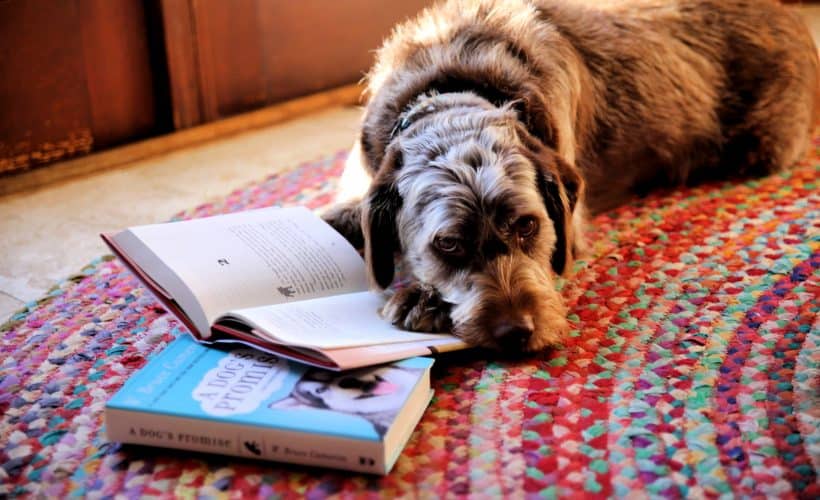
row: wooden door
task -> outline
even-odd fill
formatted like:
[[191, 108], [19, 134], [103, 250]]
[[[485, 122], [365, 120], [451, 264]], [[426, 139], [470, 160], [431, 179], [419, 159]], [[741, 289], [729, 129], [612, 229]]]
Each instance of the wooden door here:
[[168, 130], [171, 124], [167, 93], [158, 82], [164, 80], [164, 51], [150, 40], [151, 3], [137, 0], [0, 0], [0, 175], [107, 147]]
[[421, 10], [431, 0], [407, 0], [399, 2], [378, 0], [311, 0], [289, 1], [257, 0], [162, 0], [175, 126], [182, 128], [240, 113], [268, 104], [359, 81], [373, 61], [373, 53], [395, 23]]

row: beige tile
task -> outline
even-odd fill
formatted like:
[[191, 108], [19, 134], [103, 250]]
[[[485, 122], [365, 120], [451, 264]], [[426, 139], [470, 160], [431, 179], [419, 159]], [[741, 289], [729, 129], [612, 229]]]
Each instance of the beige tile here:
[[347, 148], [353, 141], [360, 114], [356, 108], [338, 108], [307, 118], [190, 148], [159, 157], [137, 162], [126, 168], [90, 176], [33, 192], [10, 196], [0, 200], [0, 221], [4, 221], [9, 215], [24, 214], [28, 221], [66, 216], [79, 221], [110, 226], [115, 229], [125, 226], [164, 220], [175, 213], [212, 199], [226, 195], [235, 189], [264, 178], [280, 170]]
[[40, 274], [33, 276], [15, 276], [10, 274], [8, 275], [0, 275], [0, 290], [7, 295], [12, 298], [21, 302], [28, 302], [42, 297], [56, 280], [52, 280], [48, 275]]
[[24, 306], [24, 302], [4, 293], [0, 292], [0, 325], [6, 322], [12, 314], [20, 309]]
[[32, 231], [39, 236], [46, 237], [63, 222], [72, 220], [81, 223], [118, 226], [122, 223], [129, 225], [157, 217], [161, 218], [176, 207], [175, 198], [181, 192], [174, 190], [173, 185], [162, 185], [154, 182], [149, 178], [118, 171], [98, 176], [90, 177], [62, 184], [56, 187], [14, 197], [0, 204], [0, 220], [20, 220], [17, 227], [10, 227], [13, 232]]
[[30, 301], [38, 298], [56, 282], [78, 271], [93, 258], [107, 252], [98, 235], [105, 228], [103, 226], [79, 222], [68, 217], [52, 218], [42, 215], [36, 219], [25, 219], [15, 214], [3, 220], [10, 227], [0, 242], [0, 255], [8, 256], [0, 265], [0, 290], [22, 301]]
[[226, 195], [234, 189], [302, 162], [315, 159], [349, 147], [353, 142], [362, 111], [355, 108], [338, 108], [292, 122], [286, 126], [274, 127], [244, 134], [227, 141], [218, 141], [203, 147], [176, 152], [165, 157], [161, 163], [155, 162], [130, 169], [128, 174], [150, 177], [154, 183], [162, 185], [173, 185], [176, 190], [192, 195], [180, 209], [220, 196]]
[[241, 134], [134, 163], [126, 167], [89, 176], [33, 191], [0, 198], [0, 290], [6, 297], [4, 305], [10, 301], [21, 302], [38, 299], [56, 282], [76, 272], [97, 256], [108, 252], [98, 237], [100, 232], [118, 230], [128, 226], [164, 221], [177, 212], [225, 195], [236, 189], [284, 169], [347, 148], [354, 139], [362, 111], [351, 107], [338, 107], [286, 123]]

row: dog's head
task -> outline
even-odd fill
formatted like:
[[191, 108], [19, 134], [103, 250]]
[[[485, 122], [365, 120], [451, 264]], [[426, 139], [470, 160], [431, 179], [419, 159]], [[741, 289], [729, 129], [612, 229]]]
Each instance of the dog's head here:
[[571, 265], [576, 237], [573, 215], [582, 192], [582, 180], [575, 168], [525, 129], [512, 105], [497, 107], [473, 93], [463, 93], [423, 96], [402, 116], [365, 201], [362, 214], [366, 256], [374, 283], [387, 288], [394, 276], [394, 253], [401, 251], [408, 272], [421, 282], [435, 287], [446, 302], [451, 303], [454, 332], [470, 343], [515, 352], [537, 350], [557, 342], [567, 329], [564, 305], [554, 286], [554, 276], [564, 274]]

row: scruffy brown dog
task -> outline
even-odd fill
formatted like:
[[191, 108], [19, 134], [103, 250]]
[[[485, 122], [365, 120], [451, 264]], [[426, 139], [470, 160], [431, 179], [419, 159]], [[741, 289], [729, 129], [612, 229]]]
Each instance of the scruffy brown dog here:
[[819, 62], [812, 38], [795, 13], [769, 0], [588, 0], [483, 0], [446, 2], [397, 27], [380, 51], [368, 79], [368, 100], [360, 138], [345, 177], [365, 173], [372, 180], [364, 197], [338, 206], [325, 217], [352, 242], [362, 244], [375, 285], [387, 288], [394, 276], [394, 254], [400, 253], [412, 283], [392, 296], [382, 312], [389, 320], [412, 330], [451, 330], [471, 343], [516, 352], [536, 350], [557, 343], [568, 328], [565, 308], [554, 286], [554, 276], [566, 273], [582, 244], [583, 214], [607, 209], [652, 187], [739, 175], [766, 174], [789, 166], [805, 152], [815, 120]]

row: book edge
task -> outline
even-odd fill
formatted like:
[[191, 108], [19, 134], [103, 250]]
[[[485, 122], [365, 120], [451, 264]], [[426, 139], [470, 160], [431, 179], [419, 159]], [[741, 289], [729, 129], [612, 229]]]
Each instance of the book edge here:
[[[108, 441], [131, 444], [232, 456], [261, 460], [349, 470], [368, 473], [385, 474], [390, 470], [386, 467], [384, 442], [379, 440], [368, 440], [305, 432], [226, 421], [210, 420], [193, 417], [170, 416], [166, 414], [105, 406], [105, 434]], [[258, 453], [243, 450], [245, 443], [257, 445]]]

